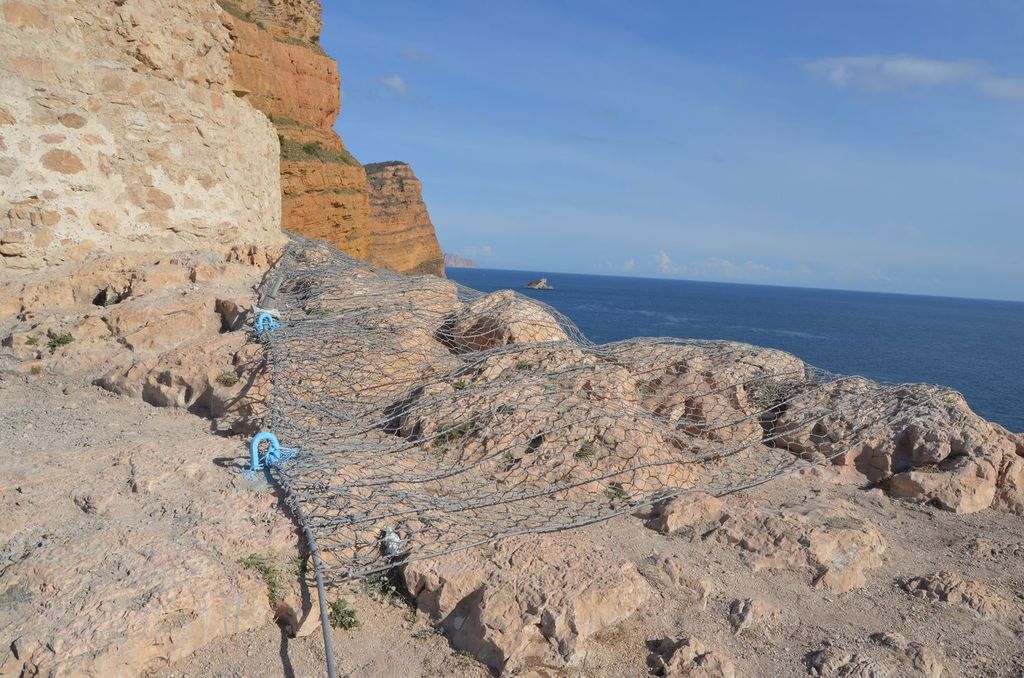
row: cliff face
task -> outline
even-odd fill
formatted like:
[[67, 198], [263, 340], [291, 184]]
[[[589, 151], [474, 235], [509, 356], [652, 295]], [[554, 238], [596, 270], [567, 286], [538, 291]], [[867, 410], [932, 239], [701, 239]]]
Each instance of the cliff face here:
[[0, 274], [79, 260], [96, 251], [169, 251], [200, 248], [222, 251], [241, 244], [280, 243], [279, 218], [280, 195], [274, 132], [263, 116], [232, 94], [229, 63], [230, 37], [213, 5], [189, 0], [126, 0], [115, 3], [69, 3], [56, 0], [7, 0], [0, 8], [0, 198]]
[[382, 262], [394, 269], [412, 273], [430, 273], [443, 276], [444, 266], [443, 256], [435, 235], [435, 230], [422, 197], [422, 185], [408, 164], [399, 162], [387, 162], [365, 165], [370, 191], [370, 204], [373, 232], [369, 260]]
[[[282, 227], [300, 235], [324, 240], [352, 255], [399, 272], [444, 274], [434, 230], [418, 192], [419, 184], [406, 165], [411, 189], [414, 183], [418, 194], [402, 193], [401, 200], [409, 204], [400, 210], [375, 207], [394, 201], [394, 186], [384, 181], [368, 182], [367, 171], [347, 150], [332, 127], [340, 111], [340, 79], [336, 65], [318, 45], [321, 26], [319, 1], [311, 0], [219, 0], [235, 42], [230, 58], [236, 89], [255, 107], [267, 114], [277, 129], [281, 146]], [[376, 186], [381, 186], [387, 195], [372, 196]]]

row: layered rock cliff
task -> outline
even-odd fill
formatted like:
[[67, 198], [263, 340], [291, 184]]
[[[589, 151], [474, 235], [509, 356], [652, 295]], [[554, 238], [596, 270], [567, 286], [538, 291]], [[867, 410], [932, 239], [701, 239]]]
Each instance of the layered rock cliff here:
[[[420, 186], [408, 165], [399, 173], [363, 167], [346, 149], [333, 127], [340, 110], [340, 78], [336, 63], [318, 46], [321, 27], [320, 4], [313, 0], [219, 0], [234, 41], [231, 62], [237, 92], [269, 117], [277, 129], [281, 146], [282, 219], [285, 230], [326, 241], [352, 255], [398, 272], [444, 274], [439, 246], [420, 194]], [[401, 175], [401, 182], [387, 179], [390, 174]]]
[[443, 276], [444, 266], [443, 256], [435, 234], [435, 230], [422, 197], [422, 186], [409, 165], [401, 162], [385, 162], [365, 165], [370, 192], [370, 205], [372, 225], [372, 236], [369, 257], [371, 261], [384, 263], [395, 270], [411, 273], [431, 273]]

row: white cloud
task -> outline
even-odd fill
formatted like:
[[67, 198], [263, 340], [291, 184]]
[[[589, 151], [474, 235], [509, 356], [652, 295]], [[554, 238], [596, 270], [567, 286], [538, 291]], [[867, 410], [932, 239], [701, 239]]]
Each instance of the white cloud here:
[[993, 75], [990, 66], [983, 61], [967, 60], [940, 60], [912, 55], [867, 55], [823, 59], [810, 62], [804, 66], [811, 73], [838, 88], [853, 88], [876, 93], [905, 91], [957, 85], [970, 87], [983, 96], [994, 98], [1024, 100], [1024, 78], [1012, 78]]
[[669, 255], [665, 251], [663, 248], [653, 257], [653, 262], [657, 270], [663, 274], [671, 274], [675, 273], [677, 269]]
[[382, 85], [393, 93], [401, 97], [409, 97], [411, 93], [410, 89], [403, 79], [398, 74], [392, 74], [379, 79], [380, 84]]
[[624, 262], [621, 267], [623, 271], [629, 272], [634, 271], [636, 267], [636, 263], [635, 259], [631, 257]]

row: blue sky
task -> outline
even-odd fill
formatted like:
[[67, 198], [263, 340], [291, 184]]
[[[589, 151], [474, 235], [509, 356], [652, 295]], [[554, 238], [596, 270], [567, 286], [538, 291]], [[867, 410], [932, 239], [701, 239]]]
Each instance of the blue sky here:
[[633, 275], [1024, 300], [1024, 3], [1017, 0], [694, 1], [663, 2], [587, 0], [494, 2], [390, 0], [386, 3], [325, 2], [323, 46], [341, 65], [343, 106], [336, 128], [360, 161], [405, 160], [424, 183], [426, 200], [443, 247], [494, 268]]

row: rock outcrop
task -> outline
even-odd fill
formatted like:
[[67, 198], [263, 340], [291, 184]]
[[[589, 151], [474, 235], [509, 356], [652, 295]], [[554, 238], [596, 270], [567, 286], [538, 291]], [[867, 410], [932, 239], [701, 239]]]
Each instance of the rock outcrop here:
[[435, 235], [435, 231], [422, 196], [422, 186], [409, 165], [401, 162], [386, 162], [365, 165], [370, 191], [371, 237], [369, 260], [403, 273], [427, 273], [444, 276], [444, 259]]
[[313, 0], [219, 0], [233, 39], [231, 65], [236, 91], [269, 117], [279, 133], [283, 228], [300, 235], [323, 240], [356, 257], [401, 273], [431, 273], [443, 276], [441, 252], [423, 202], [420, 185], [408, 165], [393, 162], [364, 167], [349, 153], [333, 127], [341, 108], [340, 79], [336, 63], [318, 46], [321, 26], [320, 3]]
[[878, 529], [847, 506], [833, 506], [821, 503], [809, 503], [801, 506], [765, 511], [735, 511], [716, 535], [718, 539], [736, 546], [746, 552], [749, 561], [755, 570], [780, 568], [809, 571], [813, 577], [813, 584], [837, 593], [842, 593], [865, 585], [865, 569], [879, 566], [886, 544]]
[[982, 617], [1003, 618], [1011, 614], [1014, 605], [1001, 594], [985, 584], [967, 579], [956, 573], [948, 571], [939, 571], [928, 575], [912, 578], [903, 583], [903, 587], [908, 593], [916, 597], [935, 602], [942, 602], [970, 609]]
[[649, 659], [654, 674], [666, 678], [733, 678], [737, 675], [733, 662], [719, 653], [707, 650], [697, 638], [686, 637], [677, 639], [661, 639]]
[[[847, 377], [822, 388], [792, 395], [771, 424], [774, 445], [811, 458], [829, 457], [836, 464], [855, 470], [872, 482], [882, 483], [893, 496], [936, 505], [960, 513], [971, 513], [993, 506], [1019, 513], [1024, 512], [1024, 439], [974, 414], [960, 394], [935, 387], [908, 384], [888, 391], [865, 379]], [[905, 401], [927, 402], [912, 415], [890, 416], [903, 411]], [[850, 448], [844, 442], [852, 431], [861, 431], [862, 442]], [[813, 427], [802, 423], [814, 418]]]
[[242, 244], [280, 244], [278, 150], [272, 126], [261, 115], [234, 95], [228, 58], [232, 43], [214, 5], [194, 0], [125, 1], [113, 3], [68, 3], [55, 0], [7, 0], [0, 8], [0, 190], [0, 274], [81, 260], [95, 251], [172, 251], [200, 248], [223, 252]]
[[578, 660], [589, 637], [629, 616], [650, 598], [650, 589], [633, 564], [605, 550], [568, 537], [531, 536], [511, 539], [487, 547], [426, 561], [414, 561], [405, 568], [405, 582], [419, 609], [424, 610], [443, 627], [454, 647], [468, 651], [483, 662], [499, 670], [512, 671], [530, 666], [558, 666]]
[[19, 372], [78, 374], [115, 393], [131, 396], [157, 406], [182, 408], [215, 419], [224, 429], [245, 430], [252, 405], [258, 400], [254, 387], [259, 381], [259, 350], [245, 326], [250, 314], [253, 287], [268, 266], [268, 252], [257, 248], [237, 248], [224, 257], [213, 252], [181, 253], [161, 256], [113, 255], [93, 259], [83, 264], [68, 264], [0, 285], [0, 338], [6, 359], [13, 359]]

